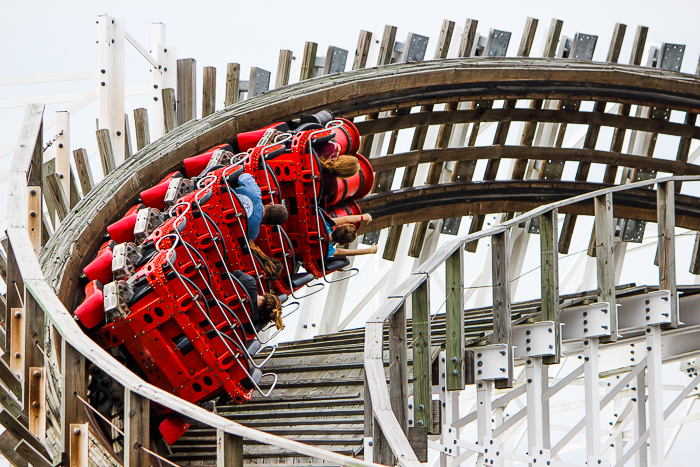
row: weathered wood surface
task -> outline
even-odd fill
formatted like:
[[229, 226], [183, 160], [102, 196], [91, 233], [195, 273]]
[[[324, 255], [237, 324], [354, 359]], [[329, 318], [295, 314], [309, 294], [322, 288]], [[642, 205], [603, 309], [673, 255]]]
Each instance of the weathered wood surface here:
[[94, 184], [92, 173], [89, 163], [87, 151], [82, 148], [73, 151], [74, 159], [83, 196], [85, 196], [91, 191]]
[[507, 344], [508, 362], [505, 378], [496, 380], [494, 386], [500, 389], [513, 387], [512, 329], [511, 316], [511, 297], [510, 274], [508, 248], [508, 230], [492, 236], [492, 284], [493, 306], [493, 343]]
[[102, 164], [103, 174], [106, 177], [109, 173], [113, 172], [116, 166], [115, 158], [111, 141], [110, 134], [108, 129], [100, 129], [96, 131], [98, 147]]
[[554, 322], [554, 331], [556, 338], [554, 356], [547, 356], [542, 359], [544, 364], [558, 364], [560, 360], [561, 348], [560, 330], [559, 285], [558, 258], [558, 210], [555, 209], [540, 216], [540, 222], [541, 290], [542, 303], [541, 320]]
[[191, 58], [177, 59], [177, 119], [178, 125], [182, 125], [187, 122], [196, 118], [197, 99], [196, 98], [196, 60]]
[[276, 89], [289, 84], [291, 67], [291, 63], [293, 58], [293, 52], [290, 50], [280, 50], [275, 86]]
[[238, 102], [239, 100], [240, 72], [240, 64], [236, 63], [227, 63], [227, 70], [226, 87], [225, 96], [225, 107], [227, 107]]
[[202, 110], [202, 117], [205, 117], [215, 112], [216, 106], [216, 67], [203, 67], [203, 87]]
[[313, 42], [306, 42], [305, 45], [302, 60], [300, 82], [314, 77], [315, 68], [315, 64], [318, 44]]

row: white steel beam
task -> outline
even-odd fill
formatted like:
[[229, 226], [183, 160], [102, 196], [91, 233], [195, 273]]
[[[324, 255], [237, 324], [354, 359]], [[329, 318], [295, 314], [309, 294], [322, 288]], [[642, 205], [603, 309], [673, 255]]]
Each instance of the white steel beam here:
[[109, 128], [115, 162], [118, 167], [124, 160], [125, 147], [124, 108], [125, 89], [124, 66], [124, 18], [113, 18], [108, 15], [100, 15], [98, 21], [98, 82], [99, 128]]
[[531, 454], [544, 447], [543, 407], [542, 380], [542, 357], [536, 356], [527, 359], [526, 365], [527, 379], [527, 412], [528, 434], [528, 447]]
[[585, 417], [586, 439], [586, 452], [588, 465], [597, 465], [601, 455], [600, 440], [601, 436], [600, 423], [600, 392], [598, 362], [598, 347], [599, 337], [592, 337], [584, 341], [584, 371], [585, 393]]
[[664, 419], [663, 406], [663, 388], [661, 332], [661, 325], [655, 324], [646, 328], [647, 359], [648, 369], [647, 380], [649, 407], [649, 436], [650, 440], [649, 463], [650, 467], [661, 467], [665, 464], [664, 447], [664, 430], [663, 423]]
[[65, 111], [58, 111], [56, 114], [56, 132], [57, 138], [54, 143], [55, 149], [55, 156], [56, 160], [55, 171], [62, 176], [61, 181], [64, 192], [67, 196], [70, 192], [70, 114]]

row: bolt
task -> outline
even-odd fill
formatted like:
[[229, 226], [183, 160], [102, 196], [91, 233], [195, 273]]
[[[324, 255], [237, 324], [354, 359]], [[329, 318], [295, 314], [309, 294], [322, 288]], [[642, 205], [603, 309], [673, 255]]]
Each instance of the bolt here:
[[482, 365], [483, 367], [483, 361], [478, 361], [477, 364], [477, 366], [481, 367]]
[[35, 371], [33, 374], [33, 375], [36, 379], [40, 379], [41, 377], [41, 372], [39, 371]]
[[307, 329], [308, 327], [305, 323], [303, 326], [304, 329]]
[[419, 426], [423, 426], [424, 424], [423, 420], [418, 420], [416, 424]]
[[527, 360], [527, 362], [526, 362], [528, 365], [531, 364], [531, 360]]
[[651, 351], [652, 349], [653, 348], [649, 346], [648, 348], [647, 346], [647, 351]]
[[30, 216], [32, 217], [36, 217], [36, 212], [34, 211], [30, 211]]
[[458, 375], [459, 371], [458, 373], [458, 369], [457, 371], [456, 369], [452, 371], [453, 376], [454, 375]]
[[30, 191], [30, 195], [32, 196], [36, 196], [37, 193], [35, 189], [31, 189]]
[[553, 349], [553, 345], [549, 345], [549, 349]]
[[166, 66], [164, 69], [164, 72], [167, 72], [168, 70]]
[[586, 321], [585, 319], [583, 322], [584, 325], [587, 325], [588, 323], [587, 319]]
[[529, 344], [531, 341], [530, 337], [529, 339], [528, 337], [526, 340], [526, 344], [527, 342]]
[[121, 131], [117, 131], [116, 134], [117, 136], [121, 136]]
[[650, 312], [650, 308], [646, 308], [645, 311], [645, 312], [649, 313], [647, 312]]
[[650, 320], [650, 316], [646, 316], [646, 320], [649, 321]]
[[63, 143], [59, 143], [59, 148], [63, 148], [64, 147]]
[[444, 363], [446, 361], [444, 357], [440, 360]]
[[115, 40], [113, 39], [112, 38], [111, 43], [115, 43]]
[[408, 423], [411, 424], [413, 424], [413, 420], [411, 419], [409, 419]]
[[106, 83], [105, 82], [101, 82], [102, 87], [103, 86], [106, 86]]
[[423, 404], [419, 404], [418, 406], [418, 410], [421, 411], [425, 410], [424, 409], [424, 405]]
[[551, 334], [553, 332], [552, 328], [548, 328], [548, 330]]
[[482, 353], [477, 353], [477, 357], [480, 358], [482, 357]]
[[478, 374], [481, 375], [482, 374], [482, 370], [478, 370]]
[[16, 319], [20, 319], [21, 317], [21, 312], [17, 311], [16, 313], [15, 311], [15, 317]]
[[101, 73], [104, 74], [106, 73], [106, 70], [105, 69], [101, 69]]
[[528, 352], [532, 350], [531, 349], [530, 347], [526, 347], [526, 351]]
[[412, 403], [409, 403], [408, 406], [409, 409], [412, 409], [413, 407]]
[[79, 436], [81, 434], [81, 430], [78, 428], [77, 427], [74, 431], [74, 435]]
[[530, 335], [531, 333], [531, 331], [530, 330], [526, 330], [526, 335]]
[[458, 361], [457, 357], [454, 357], [451, 359], [452, 363], [457, 363]]
[[501, 349], [500, 353], [503, 357], [504, 356], [506, 355], [506, 351], [502, 350]]
[[588, 328], [584, 328], [584, 333], [587, 333], [588, 332]]
[[16, 354], [15, 352], [15, 357], [16, 359], [20, 359], [21, 357], [21, 355], [18, 351]]
[[501, 373], [502, 372], [506, 372], [506, 369], [504, 368], [500, 368]]
[[584, 311], [583, 314], [584, 317], [586, 317], [588, 313], [589, 312]]
[[312, 327], [316, 327], [316, 324], [314, 323], [312, 323]]
[[645, 304], [649, 305], [650, 304], [650, 300], [648, 298], [646, 301], [645, 299]]
[[34, 408], [38, 408], [40, 407], [40, 403], [38, 401], [34, 401], [32, 404], [32, 405]]

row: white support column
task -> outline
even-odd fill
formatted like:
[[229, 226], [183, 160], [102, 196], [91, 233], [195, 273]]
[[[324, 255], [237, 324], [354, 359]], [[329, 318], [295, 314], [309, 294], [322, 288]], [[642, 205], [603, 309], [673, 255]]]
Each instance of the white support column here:
[[543, 417], [542, 394], [542, 357], [530, 357], [526, 360], [527, 394], [527, 414], [528, 436], [528, 446], [530, 455], [534, 456], [536, 452], [544, 447], [544, 434]]
[[492, 408], [492, 380], [482, 380], [477, 382], [477, 428], [478, 444], [484, 447], [488, 452], [482, 453], [478, 453], [477, 462], [477, 466], [485, 465], [486, 459], [495, 457], [495, 452], [489, 455], [491, 445], [492, 447], [493, 435]]
[[166, 85], [164, 67], [166, 67], [165, 36], [165, 25], [162, 23], [152, 23], [151, 28], [151, 53], [158, 65], [158, 69], [152, 69], [152, 104], [149, 112], [150, 118], [150, 135], [153, 142], [163, 136], [164, 132], [164, 121], [163, 106], [161, 101], [162, 89], [170, 87], [176, 90], [176, 87]]
[[648, 401], [649, 399], [649, 434], [650, 460], [649, 465], [652, 467], [661, 467], [665, 465], [664, 446], [664, 415], [662, 361], [661, 330], [661, 325], [655, 324], [646, 328], [647, 362], [648, 366], [647, 373]]
[[599, 368], [598, 361], [599, 353], [598, 351], [599, 337], [593, 337], [584, 339], [584, 374], [585, 396], [585, 415], [586, 437], [586, 452], [588, 465], [598, 465], [601, 455], [601, 450], [600, 441], [601, 437], [600, 422], [600, 399]]
[[70, 114], [66, 111], [57, 111], [56, 114], [55, 126], [57, 138], [54, 144], [56, 157], [55, 168], [56, 173], [62, 175], [61, 181], [65, 195], [70, 195]]
[[[633, 431], [634, 441], [638, 440], [647, 431], [646, 418], [646, 412], [645, 408], [646, 400], [646, 376], [644, 371], [641, 371], [638, 375], [636, 379], [637, 395], [637, 399], [634, 403], [634, 422]], [[648, 452], [646, 446], [644, 446], [637, 451], [635, 458], [635, 467], [648, 467], [647, 456]]]
[[460, 429], [452, 427], [452, 424], [459, 419], [459, 399], [460, 391], [447, 391], [446, 387], [446, 351], [441, 351], [439, 361], [439, 370], [440, 374], [439, 383], [439, 392], [440, 406], [442, 422], [441, 443], [448, 451], [440, 453], [440, 467], [452, 467], [454, 458], [460, 454], [460, 450], [455, 441], [460, 437]]
[[112, 143], [114, 157], [117, 167], [124, 161], [125, 132], [124, 125], [124, 104], [125, 90], [124, 67], [124, 45], [126, 40], [124, 33], [124, 18], [114, 18], [108, 15], [101, 15], [98, 20], [98, 85], [99, 129], [105, 128], [110, 130], [110, 136]]

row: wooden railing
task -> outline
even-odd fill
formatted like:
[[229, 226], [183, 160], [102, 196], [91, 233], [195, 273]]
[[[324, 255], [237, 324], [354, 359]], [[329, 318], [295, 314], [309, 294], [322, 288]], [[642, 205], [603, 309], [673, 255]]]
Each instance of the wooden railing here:
[[[615, 303], [615, 274], [613, 256], [614, 215], [613, 194], [656, 185], [657, 221], [659, 228], [659, 283], [661, 289], [670, 291], [671, 301], [670, 328], [679, 326], [676, 279], [675, 250], [675, 185], [684, 182], [700, 181], [700, 176], [674, 176], [606, 188], [542, 206], [495, 226], [449, 242], [434, 253], [400, 285], [393, 291], [365, 325], [365, 348], [364, 363], [366, 382], [365, 417], [373, 416], [373, 423], [366, 423], [365, 436], [372, 439], [375, 463], [391, 464], [395, 458], [401, 466], [414, 466], [427, 461], [427, 457], [419, 458], [412, 446], [418, 445], [424, 454], [429, 430], [432, 425], [431, 320], [429, 285], [431, 275], [441, 266], [445, 265], [446, 363], [446, 387], [441, 389], [449, 391], [462, 390], [471, 378], [465, 369], [474, 367], [472, 362], [465, 362], [463, 283], [463, 246], [481, 238], [491, 238], [492, 257], [493, 331], [490, 344], [505, 344], [509, 364], [502, 368], [503, 376], [493, 380], [496, 388], [513, 388], [513, 364], [511, 326], [511, 303], [509, 261], [507, 249], [509, 230], [534, 218], [540, 220], [541, 321], [551, 321], [556, 335], [556, 352], [550, 357], [544, 357], [543, 364], [559, 364], [561, 342], [557, 243], [559, 209], [579, 203], [593, 202], [595, 213], [595, 244], [599, 302]], [[408, 427], [407, 355], [409, 346], [413, 346], [413, 427]], [[391, 370], [387, 389], [383, 357], [385, 324], [389, 327], [388, 341]], [[406, 304], [410, 299], [412, 307], [412, 340], [406, 338]], [[618, 338], [617, 313], [612, 306], [609, 341]]]

